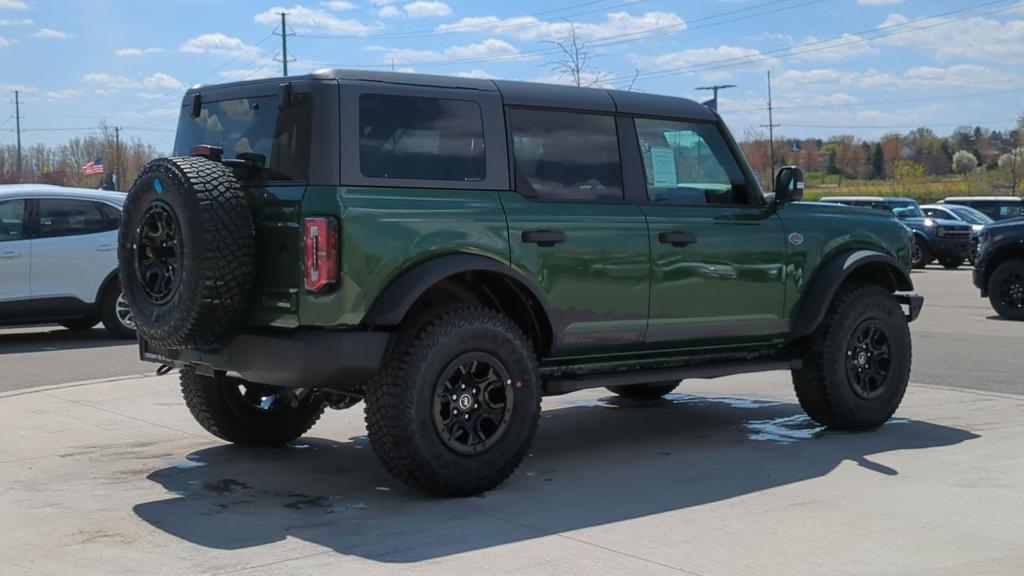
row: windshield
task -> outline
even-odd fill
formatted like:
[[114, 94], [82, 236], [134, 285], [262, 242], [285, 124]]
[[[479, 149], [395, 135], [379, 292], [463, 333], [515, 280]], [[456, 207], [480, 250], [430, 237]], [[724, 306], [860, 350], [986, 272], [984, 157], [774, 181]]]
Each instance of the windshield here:
[[949, 206], [948, 209], [965, 222], [972, 224], [988, 224], [994, 221], [993, 219], [979, 211], [969, 207]]
[[915, 205], [909, 205], [903, 206], [893, 205], [891, 209], [897, 218], [905, 219], [908, 218], [923, 218], [924, 216], [920, 209]]
[[174, 151], [175, 155], [187, 156], [194, 145], [209, 145], [223, 148], [224, 159], [242, 158], [263, 166], [262, 179], [278, 181], [304, 181], [308, 179], [311, 131], [311, 97], [307, 94], [293, 94], [291, 106], [281, 111], [278, 105], [279, 97], [273, 96], [204, 102], [198, 117], [192, 115], [190, 106], [183, 109], [179, 122]]

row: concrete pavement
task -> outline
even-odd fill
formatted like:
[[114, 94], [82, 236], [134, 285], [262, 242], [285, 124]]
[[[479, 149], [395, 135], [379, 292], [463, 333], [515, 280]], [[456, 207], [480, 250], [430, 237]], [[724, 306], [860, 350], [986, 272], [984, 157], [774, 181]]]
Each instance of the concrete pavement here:
[[596, 390], [547, 400], [533, 452], [509, 482], [482, 497], [459, 500], [429, 499], [396, 483], [376, 461], [365, 438], [360, 409], [328, 413], [312, 433], [285, 450], [251, 450], [224, 445], [201, 430], [184, 408], [173, 375], [0, 396], [1, 574], [454, 574], [817, 574], [1024, 574], [1024, 397], [913, 385], [895, 421], [875, 432], [860, 434], [826, 433], [805, 418], [794, 403], [787, 373], [773, 373], [709, 381], [689, 380], [667, 402], [625, 403]]

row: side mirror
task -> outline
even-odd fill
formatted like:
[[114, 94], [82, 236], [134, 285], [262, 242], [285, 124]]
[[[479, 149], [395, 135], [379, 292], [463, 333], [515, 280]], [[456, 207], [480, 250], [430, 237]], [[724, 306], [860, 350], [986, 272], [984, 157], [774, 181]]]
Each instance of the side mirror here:
[[804, 174], [801, 168], [797, 166], [786, 166], [779, 169], [775, 176], [774, 183], [774, 190], [777, 204], [782, 204], [802, 200], [804, 192]]

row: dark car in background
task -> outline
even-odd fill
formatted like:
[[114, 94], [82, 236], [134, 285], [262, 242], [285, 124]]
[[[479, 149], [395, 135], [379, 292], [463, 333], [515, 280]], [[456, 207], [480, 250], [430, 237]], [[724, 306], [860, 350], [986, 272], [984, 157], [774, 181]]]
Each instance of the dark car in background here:
[[972, 253], [972, 237], [973, 231], [971, 225], [963, 221], [927, 217], [921, 210], [916, 200], [910, 198], [861, 196], [834, 196], [821, 198], [822, 202], [834, 203], [850, 206], [890, 211], [906, 226], [912, 230], [914, 241], [912, 256], [913, 267], [919, 269], [936, 260], [946, 269], [954, 269], [960, 266]]
[[937, 203], [943, 205], [958, 205], [971, 207], [985, 214], [995, 220], [1001, 220], [1024, 217], [1024, 198], [1012, 196], [973, 196], [969, 197], [949, 197]]
[[926, 217], [942, 220], [957, 220], [970, 224], [972, 228], [971, 247], [968, 257], [968, 261], [973, 264], [977, 255], [977, 239], [985, 225], [995, 222], [992, 218], [976, 209], [966, 206], [955, 204], [933, 204], [920, 207]]
[[993, 308], [1001, 318], [1012, 320], [1024, 320], [1024, 219], [1009, 221], [1002, 221], [987, 225], [979, 236], [979, 249], [973, 276], [974, 284], [980, 289], [982, 297], [988, 297]]

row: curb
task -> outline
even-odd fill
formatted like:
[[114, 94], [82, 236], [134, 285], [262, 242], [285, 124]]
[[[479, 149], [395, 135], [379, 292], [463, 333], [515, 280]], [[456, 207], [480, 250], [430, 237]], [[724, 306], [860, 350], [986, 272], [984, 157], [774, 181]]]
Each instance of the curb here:
[[68, 383], [39, 386], [0, 393], [0, 399], [4, 399], [8, 398], [57, 390], [101, 384], [117, 382], [128, 380], [145, 379], [159, 377], [155, 374], [149, 373], [138, 374], [97, 379], [87, 380]]

